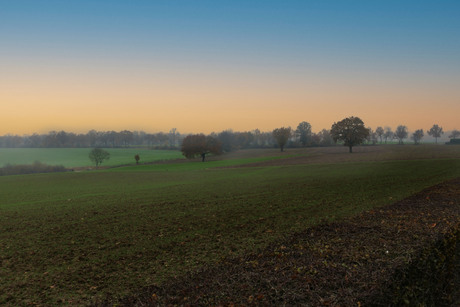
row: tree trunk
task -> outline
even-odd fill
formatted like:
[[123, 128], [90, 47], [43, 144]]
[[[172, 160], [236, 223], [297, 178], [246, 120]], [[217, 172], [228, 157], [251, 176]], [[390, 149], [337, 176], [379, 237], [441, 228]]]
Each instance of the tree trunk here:
[[284, 146], [280, 146], [280, 151], [283, 152], [284, 150]]
[[352, 153], [352, 146], [349, 146], [349, 153]]
[[205, 162], [205, 157], [206, 153], [202, 153], [201, 156], [202, 158], [202, 162]]

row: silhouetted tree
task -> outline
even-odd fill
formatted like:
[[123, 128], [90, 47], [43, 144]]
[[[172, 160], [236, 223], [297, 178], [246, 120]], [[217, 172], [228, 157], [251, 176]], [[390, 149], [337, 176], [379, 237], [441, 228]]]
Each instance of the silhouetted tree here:
[[124, 147], [128, 147], [132, 142], [134, 138], [134, 134], [130, 131], [126, 130], [119, 132], [119, 137], [121, 142]]
[[369, 136], [367, 137], [368, 143], [372, 143], [374, 146], [377, 142], [377, 136], [376, 132], [373, 131], [372, 128], [369, 127], [367, 128], [369, 132]]
[[23, 139], [20, 137], [21, 136], [8, 134], [1, 137], [0, 138], [0, 145], [1, 147], [14, 148], [21, 147], [22, 142], [23, 144]]
[[375, 131], [376, 135], [380, 138], [380, 143], [382, 143], [382, 139], [384, 134], [385, 133], [383, 128], [379, 126], [380, 127], [377, 127]]
[[221, 142], [223, 151], [225, 152], [229, 152], [233, 151], [236, 147], [235, 140], [235, 136], [232, 130], [228, 129], [230, 130], [225, 130], [219, 133], [217, 137], [220, 142]]
[[427, 131], [428, 135], [429, 135], [436, 138], [435, 139], [436, 145], [437, 143], [437, 138], [442, 136], [441, 135], [445, 132], [443, 132], [443, 128], [438, 126], [436, 123], [431, 129]]
[[201, 156], [203, 163], [205, 160], [206, 155], [210, 153], [217, 154], [222, 154], [222, 146], [220, 141], [214, 137], [210, 136], [206, 136], [203, 134], [196, 134], [194, 135], [189, 135], [182, 140], [182, 145], [181, 150], [184, 156], [189, 159], [193, 158], [197, 156]]
[[169, 135], [166, 134], [162, 132], [158, 132], [160, 133], [156, 133], [156, 141], [159, 146], [164, 147], [168, 146], [169, 144]]
[[282, 127], [280, 128], [274, 129], [272, 133], [280, 149], [282, 153], [284, 151], [284, 147], [291, 136], [291, 128], [289, 127]]
[[424, 134], [423, 129], [418, 129], [420, 130], [416, 130], [413, 134], [411, 138], [413, 139], [415, 144], [419, 144], [421, 139], [423, 138]]
[[344, 146], [349, 146], [349, 152], [352, 153], [352, 147], [363, 143], [369, 135], [369, 130], [365, 127], [363, 122], [360, 118], [352, 116], [344, 119], [338, 122], [333, 124], [330, 132], [334, 142], [340, 141], [344, 142]]
[[61, 131], [57, 133], [55, 137], [56, 139], [56, 147], [70, 147], [68, 143], [69, 133], [68, 135], [65, 131]]
[[449, 136], [449, 138], [454, 139], [456, 139], [460, 137], [460, 131], [455, 129], [454, 129]]
[[108, 160], [110, 157], [110, 153], [100, 148], [94, 148], [94, 149], [90, 151], [89, 156], [90, 160], [97, 165], [95, 166], [98, 167], [104, 160]]
[[394, 136], [399, 140], [399, 144], [403, 144], [403, 140], [408, 137], [408, 132], [407, 127], [403, 125], [399, 125], [395, 131]]
[[144, 145], [144, 144], [146, 137], [146, 133], [142, 131], [134, 131], [133, 134], [134, 135], [133, 140], [133, 145]]
[[169, 132], [169, 139], [170, 147], [176, 147], [176, 137], [178, 133], [176, 128], [172, 128]]
[[311, 142], [311, 126], [308, 122], [304, 121], [300, 123], [299, 124], [295, 132], [296, 136], [299, 140], [299, 142], [303, 145], [301, 146], [305, 146]]
[[111, 144], [111, 147], [114, 147], [118, 146], [119, 142], [119, 140], [118, 133], [114, 131], [109, 131], [103, 134], [103, 135], [107, 142], [107, 144]]
[[246, 131], [247, 132], [239, 132], [235, 133], [235, 135], [236, 147], [240, 149], [241, 148], [249, 148], [252, 143], [253, 143], [254, 139], [254, 135], [250, 132]]
[[89, 145], [92, 147], [96, 146], [96, 144], [98, 137], [98, 132], [94, 130], [90, 130], [87, 134], [88, 142], [89, 140]]
[[43, 137], [42, 136], [35, 133], [29, 137], [28, 136], [28, 140], [27, 145], [30, 147], [34, 148], [42, 146], [42, 141]]
[[311, 136], [310, 146], [329, 146], [334, 144], [334, 142], [330, 134], [330, 131], [326, 129], [322, 129], [322, 130], [316, 133], [312, 133]]
[[259, 147], [263, 145], [262, 142], [261, 135], [261, 131], [258, 129], [256, 129], [252, 131], [253, 139], [253, 146], [255, 147]]
[[386, 144], [388, 139], [393, 139], [394, 135], [394, 134], [390, 127], [385, 127], [385, 131], [383, 136], [385, 140], [385, 144]]
[[273, 135], [273, 132], [260, 132], [257, 136], [257, 143], [259, 147], [273, 147], [276, 143], [276, 141]]

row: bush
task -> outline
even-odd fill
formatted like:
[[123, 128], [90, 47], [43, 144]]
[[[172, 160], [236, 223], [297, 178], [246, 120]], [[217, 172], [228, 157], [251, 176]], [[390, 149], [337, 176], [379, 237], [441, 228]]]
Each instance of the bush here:
[[32, 164], [28, 165], [14, 165], [8, 164], [1, 168], [0, 169], [0, 176], [11, 175], [27, 174], [38, 173], [63, 172], [68, 171], [65, 167], [61, 165], [48, 165], [37, 161]]

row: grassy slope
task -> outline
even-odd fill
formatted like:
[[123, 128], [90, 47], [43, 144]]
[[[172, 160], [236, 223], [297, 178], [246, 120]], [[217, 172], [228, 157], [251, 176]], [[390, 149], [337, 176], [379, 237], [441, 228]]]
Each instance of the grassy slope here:
[[[91, 166], [92, 162], [89, 160], [88, 155], [91, 149], [85, 148], [0, 148], [0, 167], [6, 164], [30, 164], [37, 161], [51, 165], [62, 165], [66, 167], [78, 167]], [[140, 162], [143, 163], [172, 159], [183, 158], [181, 151], [161, 150], [135, 149], [115, 148], [117, 149], [106, 149], [111, 155], [109, 160], [103, 162], [102, 166], [114, 166], [135, 163], [134, 156], [140, 154]]]
[[0, 197], [0, 290], [0, 303], [48, 302], [84, 302], [96, 296], [129, 294], [144, 286], [194, 268], [203, 263], [217, 261], [223, 257], [244, 253], [262, 247], [287, 234], [306, 228], [325, 218], [337, 218], [355, 214], [365, 209], [390, 203], [443, 180], [460, 176], [460, 159], [448, 159], [404, 161], [333, 163], [324, 164], [225, 169], [212, 167], [242, 164], [270, 158], [252, 158], [237, 160], [140, 166], [93, 172], [0, 177], [1, 192]]

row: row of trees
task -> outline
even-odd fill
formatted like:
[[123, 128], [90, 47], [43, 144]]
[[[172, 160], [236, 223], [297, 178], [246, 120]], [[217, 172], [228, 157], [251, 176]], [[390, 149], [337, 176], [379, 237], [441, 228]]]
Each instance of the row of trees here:
[[[291, 141], [290, 145], [315, 146], [321, 145], [326, 146], [331, 145], [335, 142], [340, 141], [345, 143], [345, 145], [350, 146], [350, 153], [352, 147], [358, 144], [365, 142], [375, 144], [380, 140], [381, 143], [397, 139], [399, 144], [403, 144], [405, 139], [408, 138], [409, 134], [407, 127], [403, 125], [399, 125], [393, 133], [391, 127], [377, 127], [375, 131], [368, 127], [366, 128], [363, 121], [356, 117], [350, 117], [332, 125], [331, 130], [327, 130], [323, 129], [320, 133], [316, 134], [311, 132], [311, 125], [307, 122], [303, 122], [299, 124], [296, 130], [293, 130], [289, 127], [278, 128], [273, 131], [273, 135], [282, 152], [284, 148]], [[427, 134], [435, 138], [436, 144], [438, 138], [442, 136], [443, 132], [443, 128], [436, 124], [427, 130]], [[418, 129], [410, 136], [415, 144], [419, 144], [424, 135], [423, 129]], [[454, 129], [448, 138], [455, 139], [460, 137], [460, 131]]]
[[[332, 145], [334, 143], [340, 142], [349, 147], [350, 154], [354, 146], [361, 144], [365, 142], [377, 143], [379, 138], [381, 143], [390, 139], [398, 139], [399, 144], [403, 144], [403, 140], [408, 137], [408, 131], [407, 127], [403, 125], [399, 125], [394, 132], [388, 127], [385, 128], [379, 127], [374, 131], [370, 128], [365, 127], [364, 123], [359, 117], [349, 117], [333, 124], [330, 130], [323, 130], [317, 134], [312, 133], [311, 126], [308, 122], [301, 122], [294, 131], [291, 127], [283, 127], [274, 129], [271, 134], [281, 152], [290, 141], [292, 145], [310, 146], [314, 144]], [[192, 158], [200, 155], [204, 162], [205, 156], [210, 153], [219, 154], [225, 151], [230, 151], [234, 149], [234, 145], [241, 142], [235, 142], [241, 134], [235, 134], [230, 131], [224, 131], [219, 134], [213, 134], [206, 136], [203, 134], [190, 135], [185, 138], [182, 144], [181, 150], [186, 158]], [[431, 129], [427, 130], [428, 135], [434, 137], [437, 144], [437, 138], [444, 133], [442, 127], [435, 124]], [[413, 133], [411, 137], [417, 145], [424, 136], [423, 129], [418, 129]], [[249, 133], [245, 133], [243, 137], [249, 145], [253, 139], [253, 135]], [[460, 137], [460, 131], [454, 130], [450, 137], [455, 138]]]
[[[136, 131], [132, 132], [127, 130], [119, 131], [98, 131], [92, 130], [85, 134], [78, 134], [62, 131], [52, 131], [46, 134], [35, 134], [27, 136], [9, 135], [0, 136], [0, 147], [9, 148], [96, 148], [117, 148], [122, 147], [145, 146], [154, 148], [171, 149], [178, 148], [181, 144], [186, 135], [180, 133], [174, 128], [167, 133], [160, 132], [156, 133], [148, 133], [141, 131]], [[252, 131], [236, 132], [228, 129], [218, 133], [211, 133], [210, 135], [219, 140], [222, 144], [222, 149], [227, 152], [245, 148], [263, 148], [274, 147], [277, 143], [273, 136], [272, 132], [261, 132], [258, 128]], [[326, 130], [315, 133], [311, 133], [311, 127], [308, 123], [304, 122], [308, 127], [307, 131], [300, 134], [298, 139], [295, 137], [290, 138], [290, 146], [328, 146], [333, 143]]]
[[[359, 118], [353, 116], [334, 123], [329, 131], [323, 130], [319, 136], [312, 133], [311, 126], [308, 122], [301, 122], [295, 131], [288, 127], [283, 127], [275, 129], [270, 133], [282, 152], [289, 140], [293, 138], [297, 142], [303, 146], [311, 145], [314, 141], [314, 136], [319, 138], [318, 143], [323, 139], [328, 139], [328, 144], [340, 142], [349, 148], [350, 154], [354, 146], [361, 144], [366, 141], [375, 141], [378, 137], [382, 143], [384, 137], [386, 142], [388, 138], [398, 138], [400, 145], [408, 135], [407, 126], [399, 125], [393, 133], [390, 128], [378, 127], [375, 132], [370, 128], [366, 128], [363, 121]], [[204, 163], [207, 154], [220, 154], [225, 151], [232, 151], [240, 145], [244, 147], [249, 147], [253, 143], [255, 139], [261, 140], [260, 135], [264, 135], [257, 131], [255, 134], [260, 138], [255, 138], [253, 133], [246, 132], [242, 133], [233, 133], [230, 129], [217, 134], [212, 134], [207, 136], [203, 134], [192, 134], [187, 136], [182, 140], [181, 151], [185, 157], [191, 159], [199, 155]], [[110, 154], [101, 148], [95, 148], [90, 152], [89, 157], [97, 167], [105, 160], [109, 160]], [[443, 134], [443, 129], [435, 124], [427, 133], [437, 139]], [[423, 130], [419, 129], [413, 133], [412, 138], [417, 145], [423, 136]], [[454, 138], [460, 136], [460, 132], [454, 131], [451, 136]], [[137, 165], [140, 159], [139, 155], [134, 155]], [[271, 138], [265, 137], [263, 138], [266, 142]]]
[[[403, 144], [404, 140], [408, 138], [409, 136], [408, 128], [403, 125], [399, 125], [394, 132], [388, 127], [383, 128], [379, 127], [374, 131], [370, 130], [370, 138], [376, 142], [379, 138], [381, 144], [384, 138], [385, 143], [389, 140], [395, 139], [398, 140], [399, 144]], [[444, 133], [443, 128], [436, 124], [434, 124], [430, 129], [426, 131], [428, 135], [435, 138], [435, 144], [438, 140]], [[424, 129], [416, 129], [410, 137], [414, 142], [415, 144], [419, 144], [424, 136]], [[449, 136], [452, 139], [456, 139], [460, 137], [460, 130], [453, 130]]]
[[[141, 131], [132, 131], [125, 130], [117, 132], [113, 131], [98, 131], [92, 130], [85, 134], [78, 134], [61, 131], [52, 131], [46, 134], [35, 134], [27, 136], [9, 135], [0, 136], [0, 147], [13, 148], [25, 147], [30, 148], [75, 148], [79, 147], [88, 148], [109, 148], [143, 146], [154, 148], [170, 149], [179, 148], [186, 135], [180, 133], [174, 128], [167, 133], [160, 132], [156, 133], [148, 133]], [[224, 152], [247, 148], [271, 148], [275, 146], [283, 147], [330, 146], [335, 144], [330, 130], [324, 129], [316, 133], [312, 131], [312, 127], [307, 121], [300, 122], [296, 129], [288, 128], [278, 128], [270, 132], [262, 132], [258, 129], [244, 132], [235, 132], [231, 130], [225, 130], [219, 133], [212, 133], [209, 135], [220, 141]], [[394, 132], [390, 127], [377, 127], [375, 131], [369, 128], [369, 134], [365, 141], [372, 144], [381, 143], [396, 140], [401, 143], [410, 136], [406, 126], [399, 125]], [[434, 137], [436, 142], [443, 133], [442, 128], [435, 124], [431, 129], [427, 130], [427, 134]], [[424, 129], [417, 129], [410, 137], [416, 144], [420, 142], [424, 136]], [[455, 139], [460, 137], [460, 131], [454, 129], [448, 137]], [[278, 136], [282, 135], [284, 139], [281, 146]]]
[[161, 148], [176, 148], [181, 144], [184, 136], [179, 133], [174, 127], [167, 133], [160, 132], [151, 134], [141, 131], [136, 131], [132, 132], [127, 130], [119, 131], [100, 131], [92, 130], [85, 134], [78, 134], [70, 132], [60, 131], [52, 131], [46, 134], [35, 134], [27, 136], [10, 135], [0, 136], [0, 147], [18, 148], [22, 147], [33, 148], [83, 148], [98, 147], [111, 148], [137, 146], [147, 146]]
[[[327, 134], [327, 138], [335, 142], [341, 141], [344, 145], [349, 147], [349, 152], [352, 153], [352, 147], [363, 143], [367, 139], [369, 138], [370, 133], [370, 129], [365, 127], [363, 121], [357, 117], [350, 117], [333, 124], [330, 131], [323, 131], [323, 134]], [[273, 130], [273, 135], [276, 140], [282, 152], [289, 139], [291, 136], [297, 137], [303, 146], [306, 146], [311, 140], [311, 125], [306, 122], [301, 122], [294, 132], [290, 127], [284, 127]]]

